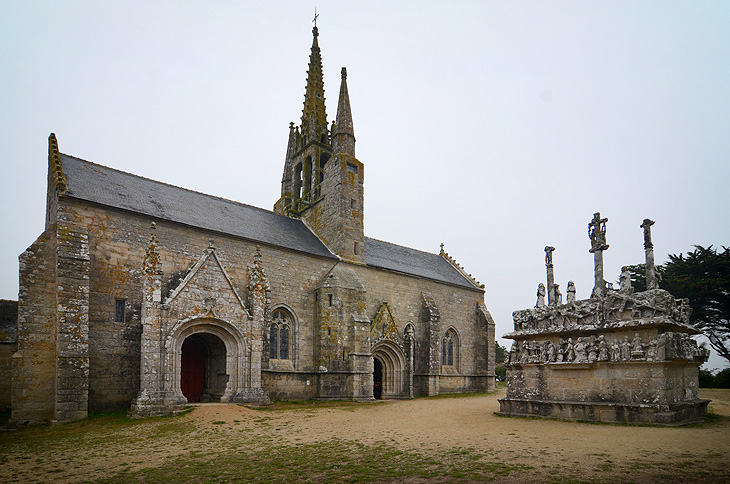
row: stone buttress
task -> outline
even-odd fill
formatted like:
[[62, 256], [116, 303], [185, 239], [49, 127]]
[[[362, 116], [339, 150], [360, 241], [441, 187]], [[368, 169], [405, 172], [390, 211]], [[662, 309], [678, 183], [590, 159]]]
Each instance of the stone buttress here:
[[370, 319], [364, 314], [365, 304], [365, 288], [353, 269], [339, 262], [327, 274], [315, 288], [314, 295], [318, 327], [315, 336], [315, 359], [319, 363], [318, 388], [318, 398], [329, 399], [342, 399], [369, 400], [373, 398], [373, 363], [370, 348]]
[[59, 211], [59, 199], [66, 196], [67, 187], [55, 134], [49, 136], [46, 230], [19, 258], [20, 272], [18, 320], [18, 351], [14, 354], [11, 390], [12, 420], [17, 423], [51, 421], [63, 422], [87, 417], [88, 411], [89, 373], [89, 236], [84, 226], [69, 218]]

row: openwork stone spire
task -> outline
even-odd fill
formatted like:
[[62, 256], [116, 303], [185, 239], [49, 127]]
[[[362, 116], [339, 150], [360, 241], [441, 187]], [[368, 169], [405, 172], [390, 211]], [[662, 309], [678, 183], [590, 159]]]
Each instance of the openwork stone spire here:
[[323, 134], [327, 139], [328, 125], [326, 117], [322, 63], [321, 54], [318, 42], [318, 29], [315, 25], [313, 29], [313, 39], [308, 70], [306, 90], [302, 118], [301, 133], [305, 138], [305, 142], [313, 140], [321, 140]]
[[352, 116], [347, 85], [347, 71], [345, 67], [342, 67], [341, 76], [341, 82], [336, 120], [333, 126], [332, 131], [333, 153], [346, 153], [355, 156], [355, 140]]

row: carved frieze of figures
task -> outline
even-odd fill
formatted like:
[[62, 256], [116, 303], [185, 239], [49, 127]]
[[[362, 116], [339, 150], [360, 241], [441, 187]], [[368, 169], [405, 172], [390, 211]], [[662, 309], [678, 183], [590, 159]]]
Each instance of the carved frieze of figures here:
[[515, 332], [538, 333], [554, 333], [568, 330], [608, 328], [612, 325], [630, 322], [645, 324], [652, 321], [671, 322], [689, 326], [690, 307], [687, 299], [676, 299], [667, 292], [660, 289], [638, 293], [631, 293], [624, 284], [624, 291], [610, 291], [605, 297], [577, 301], [573, 300], [567, 304], [547, 305], [540, 305], [540, 296], [538, 292], [538, 304], [535, 308], [513, 312], [514, 328]]
[[667, 332], [645, 340], [636, 332], [632, 340], [624, 331], [621, 335], [596, 335], [580, 336], [576, 339], [563, 337], [558, 344], [549, 339], [541, 342], [534, 340], [515, 341], [505, 358], [505, 364], [550, 363], [584, 363], [641, 361], [706, 360], [709, 355], [709, 350], [705, 345], [699, 346], [687, 333]]

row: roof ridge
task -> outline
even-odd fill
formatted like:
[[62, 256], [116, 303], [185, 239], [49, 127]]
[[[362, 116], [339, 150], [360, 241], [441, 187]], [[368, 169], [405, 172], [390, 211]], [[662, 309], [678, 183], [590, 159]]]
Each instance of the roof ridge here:
[[136, 174], [97, 163], [72, 155], [65, 153], [59, 153], [62, 155], [70, 157], [85, 163], [113, 171], [140, 179], [178, 189], [230, 203], [244, 206], [262, 211], [285, 218], [290, 219], [292, 218], [277, 214], [273, 211], [252, 205], [203, 192], [175, 185], [150, 178]]
[[444, 245], [442, 242], [441, 247], [441, 251], [439, 255], [443, 258], [463, 276], [471, 283], [477, 287], [483, 289], [485, 288], [485, 285], [479, 281], [471, 274], [467, 273], [464, 267], [460, 264], [451, 256], [444, 250]]

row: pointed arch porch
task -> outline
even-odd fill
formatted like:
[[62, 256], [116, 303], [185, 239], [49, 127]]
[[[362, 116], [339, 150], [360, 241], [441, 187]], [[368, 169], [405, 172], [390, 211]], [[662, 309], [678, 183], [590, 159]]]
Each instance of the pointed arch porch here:
[[381, 388], [380, 393], [380, 397], [384, 399], [393, 398], [409, 398], [408, 384], [409, 380], [407, 360], [403, 351], [400, 346], [393, 342], [388, 340], [382, 340], [373, 347], [371, 352], [374, 360], [378, 360], [380, 363]]
[[220, 397], [222, 403], [239, 401], [241, 395], [251, 388], [251, 351], [246, 339], [237, 326], [225, 320], [208, 317], [195, 317], [178, 322], [171, 330], [165, 341], [165, 348], [170, 361], [169, 374], [164, 376], [169, 383], [172, 391], [180, 398], [184, 398], [181, 388], [182, 352], [183, 345], [188, 338], [195, 335], [212, 335], [222, 342], [225, 349], [225, 374], [217, 370], [216, 379], [225, 381], [219, 385], [225, 385], [225, 389]]

